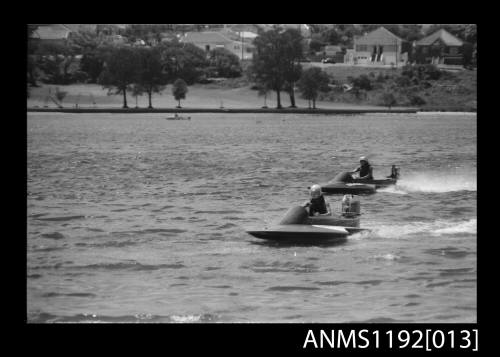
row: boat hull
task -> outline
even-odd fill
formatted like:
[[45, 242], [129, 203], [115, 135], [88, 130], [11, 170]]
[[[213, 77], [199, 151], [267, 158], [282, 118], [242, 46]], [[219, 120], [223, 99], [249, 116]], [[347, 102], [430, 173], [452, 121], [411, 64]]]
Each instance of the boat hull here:
[[397, 179], [387, 178], [389, 179], [375, 179], [371, 180], [357, 179], [353, 179], [353, 183], [367, 184], [374, 185], [375, 185], [375, 188], [383, 188], [391, 185], [395, 185], [397, 183]]
[[376, 186], [371, 184], [357, 183], [330, 182], [321, 186], [322, 192], [328, 194], [351, 194], [355, 195], [368, 194], [372, 194], [376, 192]]
[[268, 240], [287, 242], [297, 242], [304, 243], [321, 242], [344, 241], [350, 233], [342, 227], [328, 226], [302, 225], [278, 225], [273, 227], [265, 228], [262, 230], [253, 230], [247, 231], [247, 233], [257, 238]]

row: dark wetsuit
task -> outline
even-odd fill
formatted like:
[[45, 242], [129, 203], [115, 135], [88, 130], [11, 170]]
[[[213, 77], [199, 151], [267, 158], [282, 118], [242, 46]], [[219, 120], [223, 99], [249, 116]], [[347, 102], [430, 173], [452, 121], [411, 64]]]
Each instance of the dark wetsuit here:
[[362, 165], [355, 170], [355, 172], [359, 171], [359, 176], [360, 178], [365, 176], [368, 175], [367, 179], [373, 179], [372, 170], [370, 165], [368, 164], [364, 165]]
[[315, 215], [313, 214], [317, 212], [321, 214], [325, 214], [328, 212], [325, 200], [323, 196], [321, 196], [317, 198], [311, 198], [309, 205], [309, 216], [313, 216]]

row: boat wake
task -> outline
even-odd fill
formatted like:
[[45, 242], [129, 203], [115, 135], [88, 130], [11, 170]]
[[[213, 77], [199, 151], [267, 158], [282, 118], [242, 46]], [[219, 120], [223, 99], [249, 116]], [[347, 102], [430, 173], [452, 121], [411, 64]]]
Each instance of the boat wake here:
[[477, 177], [475, 173], [449, 175], [451, 174], [437, 174], [423, 173], [409, 174], [399, 180], [396, 185], [381, 189], [377, 191], [382, 192], [397, 194], [407, 194], [413, 192], [436, 193], [441, 193], [459, 191], [477, 191]]
[[384, 225], [379, 227], [375, 227], [371, 229], [370, 233], [366, 232], [357, 234], [357, 238], [361, 239], [369, 237], [394, 238], [404, 238], [408, 236], [425, 234], [431, 236], [460, 235], [477, 234], [477, 218], [474, 218], [464, 221], [437, 220], [433, 222], [416, 222], [408, 224], [399, 225]]

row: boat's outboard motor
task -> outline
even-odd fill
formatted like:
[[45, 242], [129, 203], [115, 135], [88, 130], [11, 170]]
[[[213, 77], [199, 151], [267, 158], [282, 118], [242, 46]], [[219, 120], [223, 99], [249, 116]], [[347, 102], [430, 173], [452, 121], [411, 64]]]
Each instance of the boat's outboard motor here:
[[279, 224], [281, 225], [296, 224], [306, 224], [309, 216], [307, 210], [302, 206], [295, 206], [291, 208], [290, 208], [283, 218], [282, 219]]
[[342, 216], [347, 217], [352, 217], [361, 215], [360, 210], [360, 202], [358, 198], [352, 195], [347, 194], [343, 196], [342, 203]]
[[387, 178], [398, 179], [400, 174], [399, 172], [399, 168], [395, 165], [392, 165], [391, 168], [391, 172], [390, 176], [386, 176], [389, 177]]

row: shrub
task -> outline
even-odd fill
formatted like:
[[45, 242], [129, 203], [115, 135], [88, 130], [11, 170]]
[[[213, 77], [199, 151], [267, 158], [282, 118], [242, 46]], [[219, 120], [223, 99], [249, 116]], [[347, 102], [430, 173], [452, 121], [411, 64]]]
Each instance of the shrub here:
[[397, 104], [397, 101], [395, 95], [391, 92], [387, 91], [383, 93], [381, 97], [381, 104], [390, 108], [396, 104]]
[[238, 56], [229, 51], [224, 48], [214, 48], [210, 53], [209, 65], [208, 70], [211, 76], [231, 78], [236, 77], [240, 77], [243, 71], [239, 60]]
[[403, 87], [407, 87], [411, 85], [412, 83], [412, 81], [409, 76], [403, 75], [398, 77], [397, 77], [395, 81], [398, 86]]
[[386, 78], [383, 74], [382, 72], [379, 72], [378, 76], [376, 78], [376, 82], [382, 83], [385, 82]]
[[413, 94], [411, 95], [408, 96], [408, 97], [410, 105], [419, 106], [425, 105], [426, 103], [426, 101], [421, 97], [417, 95]]
[[424, 70], [425, 74], [427, 79], [436, 80], [440, 78], [443, 72], [434, 65], [430, 64], [426, 64]]
[[371, 90], [372, 88], [372, 84], [370, 78], [365, 74], [361, 74], [361, 75], [357, 77], [352, 79], [352, 83], [355, 88], [360, 89], [367, 90]]

